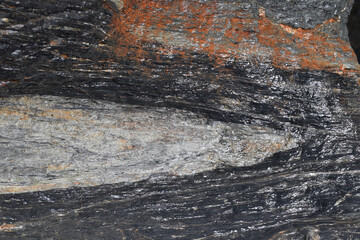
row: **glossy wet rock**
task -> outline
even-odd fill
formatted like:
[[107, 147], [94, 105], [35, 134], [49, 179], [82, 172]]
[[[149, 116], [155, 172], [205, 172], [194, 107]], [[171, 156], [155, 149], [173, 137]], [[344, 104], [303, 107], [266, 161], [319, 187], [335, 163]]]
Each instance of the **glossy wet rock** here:
[[112, 239], [116, 238], [145, 239], [359, 239], [359, 97], [359, 66], [351, 45], [355, 48], [356, 15], [347, 23], [354, 1], [189, 1], [113, 1], [6, 1], [0, 3], [0, 172], [0, 238], [11, 239]]

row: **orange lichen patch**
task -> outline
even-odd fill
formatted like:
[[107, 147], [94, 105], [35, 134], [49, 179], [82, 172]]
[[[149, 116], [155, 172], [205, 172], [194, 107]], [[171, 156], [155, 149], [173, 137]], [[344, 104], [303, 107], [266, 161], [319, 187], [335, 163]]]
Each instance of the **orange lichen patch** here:
[[4, 224], [0, 225], [0, 232], [2, 231], [7, 232], [11, 232], [15, 230], [22, 229], [23, 227], [18, 225], [12, 224], [2, 223]]
[[[192, 35], [187, 39], [195, 46], [214, 53], [215, 47], [213, 39], [208, 36], [209, 31], [216, 30], [211, 27], [216, 18], [214, 12], [216, 9], [216, 2], [206, 3], [179, 1], [166, 1], [162, 0], [158, 1], [148, 0], [125, 0], [122, 11], [118, 14], [114, 14], [112, 25], [114, 28], [114, 34], [118, 39], [118, 43], [116, 49], [116, 53], [121, 56], [140, 58], [148, 57], [148, 53], [144, 48], [146, 42], [153, 42], [160, 38], [164, 42], [172, 46], [176, 39], [172, 34], [165, 35], [166, 30], [170, 30], [179, 29], [179, 22], [181, 22], [182, 35]], [[184, 52], [173, 49], [156, 49], [163, 54], [184, 54]]]
[[[315, 27], [315, 29], [309, 29], [293, 28], [286, 25], [274, 23], [264, 16], [259, 18], [259, 34], [258, 38], [260, 43], [268, 48], [272, 53], [273, 64], [278, 67], [286, 67], [285, 64], [297, 65], [302, 68], [322, 70], [327, 69], [335, 71], [339, 69], [348, 62], [355, 61], [356, 58], [354, 53], [348, 44], [339, 38], [332, 37], [327, 35], [320, 30], [325, 24], [330, 24], [336, 22], [336, 19], [331, 19]], [[291, 52], [286, 48], [290, 46], [293, 52]]]
[[[155, 2], [146, 0], [142, 3], [138, 0], [127, 0], [124, 1], [122, 10], [120, 15], [115, 14], [112, 22], [118, 42], [116, 52], [120, 56], [126, 56], [135, 54], [135, 56], [139, 57], [147, 53], [143, 51], [142, 43], [146, 38], [147, 32], [148, 30], [144, 28], [155, 22], [151, 18], [152, 13], [156, 7], [157, 3]], [[138, 38], [135, 31], [141, 26], [143, 26], [142, 32], [137, 31], [137, 34], [142, 35], [144, 39]]]
[[[191, 57], [187, 52], [200, 51], [207, 54], [218, 64], [224, 64], [222, 59], [241, 55], [246, 56], [250, 59], [256, 57], [266, 58], [272, 62], [274, 66], [289, 69], [302, 68], [334, 71], [332, 72], [347, 73], [359, 70], [355, 55], [349, 44], [334, 35], [327, 33], [325, 29], [330, 29], [340, 22], [337, 18], [330, 19], [312, 29], [293, 28], [286, 25], [274, 23], [266, 17], [265, 11], [260, 6], [258, 17], [240, 10], [230, 12], [219, 7], [219, 3], [216, 1], [164, 0], [124, 0], [123, 7], [119, 13], [115, 13], [112, 22], [113, 31], [112, 36], [117, 39], [117, 45], [115, 51], [119, 57], [126, 57], [134, 60], [141, 61], [147, 58], [159, 59], [161, 55], [178, 55], [186, 59]], [[157, 41], [161, 46], [155, 44]]]

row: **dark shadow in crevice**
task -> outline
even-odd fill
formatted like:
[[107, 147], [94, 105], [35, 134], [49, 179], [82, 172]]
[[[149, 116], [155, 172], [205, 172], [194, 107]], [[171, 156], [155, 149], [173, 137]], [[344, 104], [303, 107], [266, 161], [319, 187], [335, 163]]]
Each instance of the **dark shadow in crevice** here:
[[359, 64], [360, 62], [360, 0], [354, 0], [354, 3], [352, 9], [348, 18], [347, 26], [348, 30], [348, 34], [350, 43], [357, 57]]

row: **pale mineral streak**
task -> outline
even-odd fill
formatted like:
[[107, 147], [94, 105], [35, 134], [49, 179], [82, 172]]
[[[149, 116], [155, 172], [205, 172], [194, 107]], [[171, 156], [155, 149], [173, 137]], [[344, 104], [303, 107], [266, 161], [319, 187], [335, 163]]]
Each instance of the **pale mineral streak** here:
[[178, 175], [191, 174], [226, 166], [249, 166], [259, 163], [276, 152], [296, 147], [299, 139], [294, 135], [264, 127], [222, 122], [204, 118], [188, 111], [165, 108], [148, 108], [81, 99], [45, 96], [27, 96], [25, 97], [14, 97], [0, 100], [0, 150], [1, 154], [0, 193], [44, 190], [54, 188], [64, 188], [74, 186], [90, 186], [102, 184], [139, 181], [161, 174], [166, 175], [171, 174]]

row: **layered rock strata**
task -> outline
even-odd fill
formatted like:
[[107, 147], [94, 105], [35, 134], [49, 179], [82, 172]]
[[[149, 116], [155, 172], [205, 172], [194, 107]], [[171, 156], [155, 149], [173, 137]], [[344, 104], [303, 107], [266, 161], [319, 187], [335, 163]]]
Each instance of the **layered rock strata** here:
[[49, 1], [4, 0], [0, 5], [0, 237], [7, 239], [111, 239], [115, 237], [137, 239], [359, 239], [359, 126], [358, 87], [359, 66], [353, 48], [357, 51], [357, 2], [341, 0], [265, 1], [126, 0], [109, 1], [95, 0]]

